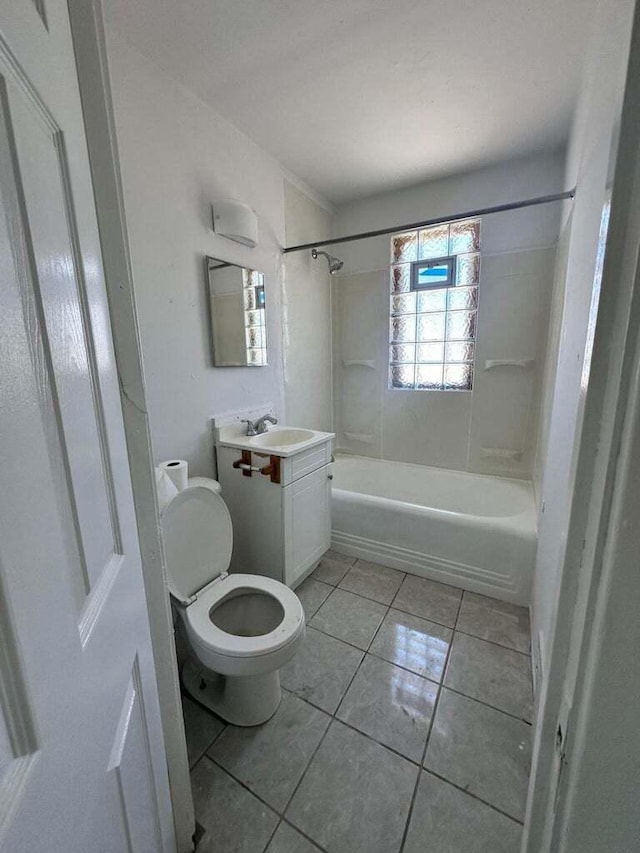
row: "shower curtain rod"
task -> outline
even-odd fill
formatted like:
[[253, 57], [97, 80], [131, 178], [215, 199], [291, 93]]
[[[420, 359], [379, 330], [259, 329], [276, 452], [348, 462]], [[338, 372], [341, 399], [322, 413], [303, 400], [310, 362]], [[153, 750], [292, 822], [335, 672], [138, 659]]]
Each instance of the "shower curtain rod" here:
[[419, 229], [442, 223], [463, 220], [469, 218], [545, 204], [575, 198], [576, 187], [570, 190], [562, 192], [489, 207], [466, 211], [462, 213], [434, 218], [402, 225], [370, 231], [283, 248], [283, 254], [355, 241], [362, 240], [394, 233]]

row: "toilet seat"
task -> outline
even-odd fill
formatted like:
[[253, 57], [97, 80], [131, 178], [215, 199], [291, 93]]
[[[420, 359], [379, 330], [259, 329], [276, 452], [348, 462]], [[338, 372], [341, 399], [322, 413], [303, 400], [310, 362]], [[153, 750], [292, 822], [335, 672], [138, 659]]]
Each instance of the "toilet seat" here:
[[[186, 608], [185, 618], [192, 642], [209, 652], [230, 657], [254, 657], [275, 652], [287, 645], [304, 629], [304, 613], [300, 600], [292, 590], [274, 579], [258, 575], [246, 574], [234, 574], [218, 579], [200, 591], [195, 601]], [[283, 610], [283, 619], [273, 631], [262, 635], [247, 637], [226, 632], [213, 623], [210, 617], [212, 609], [221, 604], [233, 591], [245, 589], [271, 596], [279, 602]]]

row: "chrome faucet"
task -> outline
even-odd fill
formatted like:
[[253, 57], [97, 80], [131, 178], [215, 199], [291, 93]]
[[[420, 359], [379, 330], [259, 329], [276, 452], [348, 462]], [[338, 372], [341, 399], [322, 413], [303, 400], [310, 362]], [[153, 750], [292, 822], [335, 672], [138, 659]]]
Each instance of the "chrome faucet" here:
[[267, 422], [275, 425], [278, 423], [277, 419], [269, 414], [266, 414], [254, 422], [246, 419], [241, 421], [247, 424], [247, 430], [246, 435], [250, 437], [263, 434], [268, 430]]

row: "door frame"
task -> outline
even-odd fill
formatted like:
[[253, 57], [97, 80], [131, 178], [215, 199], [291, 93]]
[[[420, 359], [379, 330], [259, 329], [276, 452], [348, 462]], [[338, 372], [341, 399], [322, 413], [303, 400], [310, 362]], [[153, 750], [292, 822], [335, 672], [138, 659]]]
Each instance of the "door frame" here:
[[190, 781], [171, 608], [167, 591], [166, 565], [160, 529], [154, 469], [134, 287], [114, 116], [101, 0], [68, 0], [68, 4], [101, 244], [106, 287], [118, 374], [127, 448], [142, 561], [142, 568], [156, 674], [178, 853], [191, 853], [195, 821]]
[[[639, 12], [636, 8], [612, 201], [612, 209], [590, 380], [587, 394], [570, 527], [557, 611], [547, 686], [539, 714], [539, 755], [532, 782], [523, 850], [538, 853], [557, 848], [572, 852], [573, 818], [588, 794], [586, 777], [596, 732], [606, 737], [608, 719], [594, 715], [595, 688], [611, 671], [611, 608], [615, 602], [614, 620], [620, 624], [637, 614], [630, 584], [639, 582], [633, 555], [623, 543], [625, 510], [639, 509], [627, 472], [640, 470], [640, 276], [637, 235], [640, 231], [640, 63]], [[166, 569], [159, 531], [152, 458], [137, 322], [100, 0], [69, 0], [69, 5], [104, 261], [145, 581], [179, 851], [192, 850], [193, 814], [171, 617], [165, 584]], [[627, 755], [640, 747], [640, 733], [630, 725], [620, 740]], [[564, 722], [564, 769], [558, 779], [556, 736], [559, 721]], [[578, 677], [567, 697], [566, 662], [578, 655]], [[615, 648], [614, 658], [625, 650]]]
[[640, 752], [640, 735], [631, 698], [613, 719], [612, 703], [619, 697], [623, 683], [640, 694], [640, 672], [634, 636], [640, 640], [637, 615], [640, 596], [637, 520], [640, 516], [640, 243], [640, 7], [636, 3], [611, 200], [611, 210], [592, 360], [585, 404], [568, 536], [556, 614], [547, 682], [543, 685], [537, 723], [534, 761], [522, 849], [524, 853], [586, 853], [602, 849], [619, 850], [635, 816], [629, 800], [634, 795], [633, 774], [637, 774]]

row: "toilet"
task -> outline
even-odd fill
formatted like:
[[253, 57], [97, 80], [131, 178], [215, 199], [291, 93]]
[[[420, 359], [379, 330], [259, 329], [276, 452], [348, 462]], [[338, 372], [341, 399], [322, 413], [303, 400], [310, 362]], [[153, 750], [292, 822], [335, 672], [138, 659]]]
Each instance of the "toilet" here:
[[190, 694], [228, 722], [240, 726], [253, 726], [264, 722], [276, 712], [281, 698], [279, 669], [298, 652], [305, 633], [305, 616], [300, 600], [292, 590], [272, 578], [250, 574], [227, 573], [232, 553], [233, 534], [231, 518], [217, 482], [206, 478], [192, 478], [185, 489], [175, 495], [161, 511], [161, 523], [166, 557], [169, 589], [189, 651], [189, 658], [181, 670], [183, 684]]

